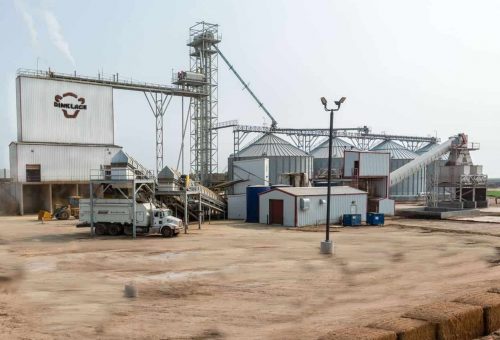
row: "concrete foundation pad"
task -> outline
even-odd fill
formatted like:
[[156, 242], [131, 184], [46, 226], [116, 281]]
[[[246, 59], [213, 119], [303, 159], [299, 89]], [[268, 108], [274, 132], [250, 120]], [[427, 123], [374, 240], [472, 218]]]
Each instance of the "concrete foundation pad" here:
[[334, 246], [333, 247], [333, 243], [331, 240], [325, 241], [327, 240], [323, 241], [322, 241], [320, 245], [320, 253], [323, 254], [332, 254]]
[[479, 216], [481, 212], [477, 209], [462, 209], [440, 208], [419, 207], [417, 208], [404, 209], [397, 211], [396, 215], [411, 218], [443, 219], [454, 218], [460, 217]]

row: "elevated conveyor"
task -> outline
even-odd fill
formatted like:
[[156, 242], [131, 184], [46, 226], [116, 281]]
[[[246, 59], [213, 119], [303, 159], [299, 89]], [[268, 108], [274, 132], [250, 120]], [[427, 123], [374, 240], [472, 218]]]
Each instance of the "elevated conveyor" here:
[[200, 214], [212, 215], [214, 213], [226, 214], [226, 201], [218, 194], [203, 185], [188, 180], [188, 189], [185, 191], [186, 180], [180, 172], [166, 165], [160, 173], [158, 177], [158, 184], [156, 187], [155, 196], [161, 201], [165, 203], [181, 214], [182, 211], [183, 218], [186, 222], [190, 218], [196, 220], [200, 220]]
[[390, 174], [390, 185], [391, 187], [401, 182], [412, 175], [416, 173], [421, 169], [432, 163], [434, 161], [440, 159], [443, 155], [447, 153], [451, 150], [452, 146], [458, 146], [462, 145], [467, 144], [467, 137], [463, 134], [459, 134], [459, 135], [452, 137], [445, 142], [439, 145], [392, 172]]

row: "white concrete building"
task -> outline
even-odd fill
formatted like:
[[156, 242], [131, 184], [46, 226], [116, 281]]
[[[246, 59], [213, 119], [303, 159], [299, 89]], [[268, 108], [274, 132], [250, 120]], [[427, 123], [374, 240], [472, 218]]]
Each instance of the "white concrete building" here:
[[[327, 187], [278, 187], [266, 192], [261, 193], [259, 197], [259, 222], [263, 224], [281, 225], [292, 227], [325, 224], [326, 220], [326, 209]], [[366, 218], [367, 208], [367, 193], [363, 191], [350, 187], [344, 186], [331, 187], [330, 223], [338, 223], [343, 214], [355, 213], [361, 214], [363, 222]]]

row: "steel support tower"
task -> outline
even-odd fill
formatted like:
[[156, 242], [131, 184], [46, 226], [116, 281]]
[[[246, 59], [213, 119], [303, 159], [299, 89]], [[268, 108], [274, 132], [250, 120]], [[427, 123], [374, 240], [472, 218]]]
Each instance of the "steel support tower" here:
[[148, 102], [149, 106], [155, 117], [156, 127], [156, 175], [158, 175], [164, 166], [164, 152], [163, 143], [164, 145], [163, 130], [164, 116], [172, 98], [172, 95], [167, 94], [159, 93], [148, 92], [144, 91], [144, 94]]
[[199, 22], [190, 28], [189, 33], [189, 39], [190, 71], [204, 75], [204, 83], [202, 86], [202, 92], [207, 93], [208, 96], [192, 98], [190, 102], [191, 108], [191, 138], [190, 142], [191, 156], [191, 174], [204, 185], [210, 185], [211, 179], [210, 175], [218, 172], [218, 137], [217, 130], [212, 128], [217, 125], [218, 117], [218, 54], [215, 46], [221, 41], [218, 32], [218, 25], [204, 22]]

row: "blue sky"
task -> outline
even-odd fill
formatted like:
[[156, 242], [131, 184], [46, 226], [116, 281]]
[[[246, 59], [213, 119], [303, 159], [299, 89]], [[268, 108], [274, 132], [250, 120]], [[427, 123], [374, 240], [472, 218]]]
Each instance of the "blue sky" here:
[[[500, 2], [492, 0], [476, 2], [444, 0], [424, 1], [370, 0], [279, 1], [52, 1], [4, 0], [0, 2], [0, 122], [0, 168], [8, 166], [8, 144], [15, 139], [15, 75], [18, 68], [39, 68], [97, 76], [98, 71], [151, 82], [170, 83], [172, 70], [186, 69], [189, 64], [187, 42], [189, 26], [200, 20], [219, 24], [222, 41], [219, 46], [283, 127], [325, 127], [329, 121], [318, 100], [322, 95], [331, 98], [347, 96], [347, 101], [335, 119], [336, 126], [349, 127], [367, 125], [374, 131], [398, 134], [437, 135], [443, 139], [460, 132], [468, 132], [470, 140], [481, 143], [481, 150], [474, 153], [472, 158], [491, 176], [500, 177], [499, 137], [500, 59]], [[115, 142], [150, 168], [154, 168], [154, 120], [142, 93], [115, 91]], [[268, 120], [220, 59], [219, 64], [219, 121], [238, 119], [241, 123], [259, 125]], [[168, 165], [176, 165], [180, 144], [180, 99], [174, 99], [165, 117], [165, 158]], [[232, 149], [232, 133], [228, 130], [220, 133], [219, 170], [225, 170], [228, 156]]]

